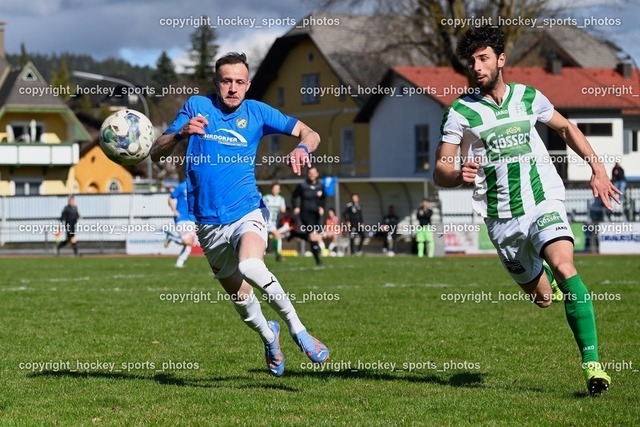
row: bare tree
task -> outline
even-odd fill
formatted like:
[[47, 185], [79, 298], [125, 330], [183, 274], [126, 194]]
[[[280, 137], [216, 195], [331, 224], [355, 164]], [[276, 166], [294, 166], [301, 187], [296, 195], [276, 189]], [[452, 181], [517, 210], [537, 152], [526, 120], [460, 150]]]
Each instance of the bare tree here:
[[394, 29], [392, 42], [389, 48], [412, 45], [436, 65], [451, 66], [460, 73], [465, 73], [466, 68], [456, 55], [456, 41], [469, 27], [486, 24], [499, 26], [505, 33], [506, 51], [510, 50], [525, 28], [527, 20], [543, 16], [549, 16], [559, 13], [560, 7], [551, 8], [549, 0], [401, 0], [397, 1], [385, 0], [318, 0], [318, 5], [324, 9], [362, 8], [368, 10], [374, 9], [376, 14], [394, 16], [400, 19], [400, 24]]

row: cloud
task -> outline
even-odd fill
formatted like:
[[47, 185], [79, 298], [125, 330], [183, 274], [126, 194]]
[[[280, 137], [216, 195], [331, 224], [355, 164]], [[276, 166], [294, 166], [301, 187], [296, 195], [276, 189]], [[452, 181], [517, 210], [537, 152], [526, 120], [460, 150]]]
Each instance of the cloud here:
[[[8, 23], [5, 30], [6, 50], [11, 53], [18, 53], [23, 41], [28, 51], [41, 53], [68, 52], [91, 54], [97, 58], [114, 57], [124, 57], [137, 63], [153, 64], [162, 50], [186, 50], [189, 46], [189, 36], [194, 30], [197, 19], [208, 14], [216, 21], [220, 18], [228, 20], [245, 19], [259, 21], [265, 18], [290, 17], [297, 20], [308, 12], [294, 0], [286, 0], [273, 5], [266, 5], [263, 1], [236, 2], [226, 6], [219, 16], [214, 11], [194, 0], [171, 1], [167, 0], [130, 2], [98, 0], [81, 1], [77, 0], [4, 0], [0, 9], [0, 14]], [[218, 45], [234, 47], [242, 43], [245, 36], [249, 40], [270, 39], [287, 31], [286, 27], [262, 30], [249, 30], [244, 25], [218, 26]], [[161, 18], [183, 19], [183, 28], [161, 25]]]

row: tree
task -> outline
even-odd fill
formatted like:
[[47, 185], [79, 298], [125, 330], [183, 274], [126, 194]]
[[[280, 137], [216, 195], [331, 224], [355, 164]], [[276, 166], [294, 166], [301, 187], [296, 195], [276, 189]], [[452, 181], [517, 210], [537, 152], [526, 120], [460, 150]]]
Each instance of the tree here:
[[53, 74], [51, 82], [52, 87], [60, 88], [60, 97], [67, 101], [68, 101], [71, 95], [71, 90], [70, 75], [67, 66], [66, 62], [63, 58], [60, 63], [59, 69]]
[[215, 29], [203, 24], [193, 32], [190, 37], [192, 46], [189, 52], [189, 57], [195, 64], [193, 67], [193, 76], [195, 80], [202, 82], [210, 82], [214, 75], [214, 59], [217, 53], [219, 46], [215, 43], [217, 36]]
[[173, 63], [166, 51], [163, 51], [158, 59], [156, 63], [156, 70], [153, 75], [152, 78], [155, 85], [158, 89], [169, 86], [175, 83], [178, 79]]
[[550, 15], [558, 12], [558, 9], [552, 10], [549, 6], [550, 0], [402, 0], [392, 2], [385, 0], [319, 0], [321, 7], [326, 8], [364, 6], [373, 6], [377, 14], [398, 17], [392, 32], [385, 31], [390, 40], [387, 49], [399, 46], [412, 46], [438, 66], [451, 66], [460, 73], [466, 73], [466, 65], [460, 61], [455, 52], [457, 39], [471, 26], [484, 25], [497, 25], [505, 32], [505, 49], [507, 53], [527, 26], [510, 23], [527, 22], [526, 19]]
[[24, 42], [21, 42], [20, 47], [20, 62], [21, 66], [22, 66], [26, 65], [29, 60], [29, 59]]

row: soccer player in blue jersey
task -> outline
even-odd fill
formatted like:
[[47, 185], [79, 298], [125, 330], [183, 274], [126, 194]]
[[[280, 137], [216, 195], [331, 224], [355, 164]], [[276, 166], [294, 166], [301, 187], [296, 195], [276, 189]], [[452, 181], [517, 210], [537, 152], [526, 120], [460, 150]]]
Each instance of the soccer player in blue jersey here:
[[304, 166], [311, 166], [309, 154], [315, 150], [320, 142], [319, 135], [303, 123], [261, 102], [244, 99], [250, 85], [248, 65], [244, 54], [229, 53], [216, 61], [214, 82], [217, 94], [206, 96], [193, 96], [188, 99], [169, 128], [155, 141], [151, 154], [153, 161], [161, 161], [168, 156], [183, 156], [187, 183], [187, 197], [190, 217], [196, 222], [198, 238], [216, 279], [230, 296], [236, 310], [245, 323], [259, 334], [264, 343], [268, 370], [275, 376], [284, 375], [285, 359], [280, 347], [279, 337], [280, 327], [276, 321], [266, 321], [252, 287], [258, 289], [269, 304], [284, 320], [294, 341], [313, 362], [322, 363], [328, 359], [329, 351], [326, 346], [307, 332], [289, 298], [278, 281], [265, 265], [263, 258], [266, 247], [269, 215], [256, 185], [255, 174], [255, 161], [258, 144], [263, 136], [271, 134], [291, 135], [299, 139], [299, 143], [288, 155], [289, 163], [294, 173], [300, 175]]
[[175, 232], [172, 230], [166, 230], [165, 247], [168, 247], [169, 243], [173, 242], [179, 245], [184, 246], [175, 264], [176, 268], [183, 268], [184, 264], [188, 258], [192, 250], [192, 246], [197, 242], [196, 230], [195, 223], [190, 220], [187, 199], [187, 186], [186, 181], [181, 181], [170, 194], [168, 201], [169, 206], [173, 212], [175, 225]]
[[[489, 235], [506, 270], [540, 308], [551, 305], [555, 280], [563, 295], [566, 317], [582, 357], [582, 369], [590, 394], [598, 395], [607, 390], [611, 381], [599, 362], [598, 343], [593, 305], [587, 289], [573, 262], [573, 237], [564, 206], [564, 186], [535, 127], [538, 120], [556, 131], [576, 153], [582, 157], [592, 170], [590, 185], [595, 197], [600, 197], [607, 208], [611, 210], [611, 200], [620, 203], [619, 192], [609, 180], [604, 167], [581, 131], [558, 112], [544, 95], [533, 87], [515, 83], [505, 83], [502, 71], [506, 61], [504, 34], [497, 26], [471, 27], [458, 41], [457, 54], [468, 64], [468, 68], [477, 85], [478, 92], [458, 97], [445, 113], [442, 123], [434, 180], [440, 186], [474, 185], [473, 209], [485, 219]], [[456, 159], [460, 159], [460, 167], [456, 167]]]

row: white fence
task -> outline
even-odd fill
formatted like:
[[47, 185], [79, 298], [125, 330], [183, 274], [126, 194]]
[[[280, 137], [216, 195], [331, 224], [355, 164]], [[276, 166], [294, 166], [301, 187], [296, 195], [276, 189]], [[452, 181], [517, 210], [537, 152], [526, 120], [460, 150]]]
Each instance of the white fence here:
[[[162, 227], [172, 223], [172, 213], [168, 206], [168, 194], [120, 194], [78, 195], [74, 197], [81, 217], [78, 223], [77, 237], [82, 241], [125, 241], [127, 234], [137, 231], [151, 231], [163, 234]], [[49, 242], [54, 240], [54, 233], [59, 227], [61, 213], [68, 201], [66, 196], [39, 196], [17, 197], [0, 197], [0, 245], [16, 242]]]
[[[449, 190], [439, 190], [438, 195], [442, 211], [441, 214], [443, 223], [477, 223], [483, 221], [472, 211], [472, 189], [451, 189]], [[566, 189], [565, 204], [567, 213], [573, 222], [591, 223], [590, 213], [594, 200], [591, 189]], [[610, 222], [617, 222], [637, 220], [640, 215], [640, 188], [628, 188], [626, 192], [626, 199], [624, 205], [613, 204], [613, 212], [609, 213], [604, 212], [605, 218]], [[629, 214], [625, 219], [624, 210]]]

